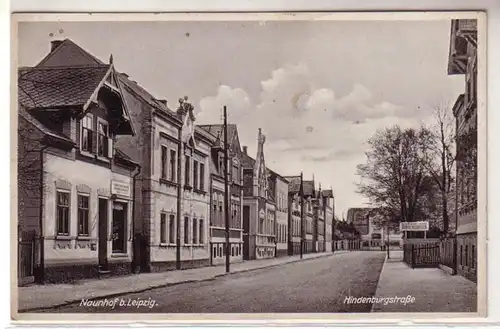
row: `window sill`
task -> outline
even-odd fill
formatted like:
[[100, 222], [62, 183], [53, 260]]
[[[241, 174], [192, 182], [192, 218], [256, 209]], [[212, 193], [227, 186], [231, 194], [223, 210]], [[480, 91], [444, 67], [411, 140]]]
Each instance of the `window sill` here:
[[108, 163], [110, 163], [110, 159], [99, 155], [96, 155], [95, 158], [100, 161]]
[[55, 240], [72, 240], [75, 238], [68, 235], [63, 235], [59, 234], [54, 237]]
[[159, 182], [161, 183], [159, 184], [163, 184], [173, 187], [177, 187], [180, 185], [172, 181], [162, 178], [160, 178]]
[[206, 195], [207, 193], [207, 192], [202, 190], [194, 189], [194, 191], [193, 189], [194, 193], [202, 195]]
[[85, 151], [81, 149], [80, 150], [80, 155], [91, 158], [95, 158], [94, 154], [91, 153], [87, 151]]
[[96, 239], [90, 236], [84, 235], [78, 235], [76, 238], [76, 240], [83, 240], [85, 241], [96, 240]]
[[130, 256], [126, 253], [120, 252], [114, 252], [109, 256], [112, 258], [127, 258]]
[[192, 191], [190, 190], [194, 189], [192, 187], [188, 185], [184, 185], [184, 190]]
[[176, 244], [174, 243], [161, 243], [160, 242], [159, 247], [176, 247]]

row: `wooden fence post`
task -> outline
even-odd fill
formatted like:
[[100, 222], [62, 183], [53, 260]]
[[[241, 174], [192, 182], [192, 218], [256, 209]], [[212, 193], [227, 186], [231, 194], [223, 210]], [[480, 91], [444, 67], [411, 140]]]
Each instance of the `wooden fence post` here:
[[412, 270], [415, 266], [415, 248], [413, 244], [411, 246], [411, 260]]

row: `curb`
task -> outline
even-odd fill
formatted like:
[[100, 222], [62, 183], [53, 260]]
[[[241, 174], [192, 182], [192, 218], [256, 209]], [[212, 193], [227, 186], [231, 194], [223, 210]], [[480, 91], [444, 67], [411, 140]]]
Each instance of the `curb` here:
[[[283, 263], [274, 264], [267, 266], [246, 269], [244, 270], [227, 273], [217, 274], [211, 277], [199, 279], [195, 279], [157, 285], [150, 287], [127, 291], [123, 291], [95, 297], [86, 298], [86, 300], [91, 301], [100, 299], [117, 297], [129, 294], [145, 292], [150, 290], [174, 286], [184, 284], [211, 281], [221, 277], [265, 269], [298, 262], [311, 260], [328, 257], [336, 255], [333, 253], [321, 255], [321, 256], [299, 259]], [[36, 307], [22, 309], [18, 309], [18, 313], [26, 313], [53, 309], [72, 305], [81, 302], [82, 298], [73, 300], [48, 306]]]
[[[379, 290], [380, 276], [381, 276], [385, 266], [387, 262], [388, 257], [386, 252], [383, 265], [381, 269], [377, 283], [377, 288], [376, 286], [375, 292], [373, 296], [376, 297], [377, 297], [377, 291]], [[370, 313], [374, 313], [373, 308], [374, 310], [375, 303], [372, 303], [370, 310]]]

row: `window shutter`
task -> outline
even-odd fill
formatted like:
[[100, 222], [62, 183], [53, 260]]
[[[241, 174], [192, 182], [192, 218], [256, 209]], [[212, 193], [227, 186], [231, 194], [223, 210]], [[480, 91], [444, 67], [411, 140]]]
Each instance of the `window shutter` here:
[[108, 139], [108, 158], [113, 158], [113, 140], [110, 136]]

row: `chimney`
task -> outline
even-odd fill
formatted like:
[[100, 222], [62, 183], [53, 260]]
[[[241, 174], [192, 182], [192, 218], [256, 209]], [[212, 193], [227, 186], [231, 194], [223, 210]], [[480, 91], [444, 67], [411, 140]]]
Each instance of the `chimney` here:
[[157, 99], [158, 102], [162, 104], [166, 107], [167, 107], [167, 100], [165, 99]]
[[54, 40], [52, 41], [51, 42], [51, 48], [50, 52], [52, 52], [64, 41], [62, 40]]
[[247, 146], [243, 146], [243, 150], [244, 154], [247, 154]]

